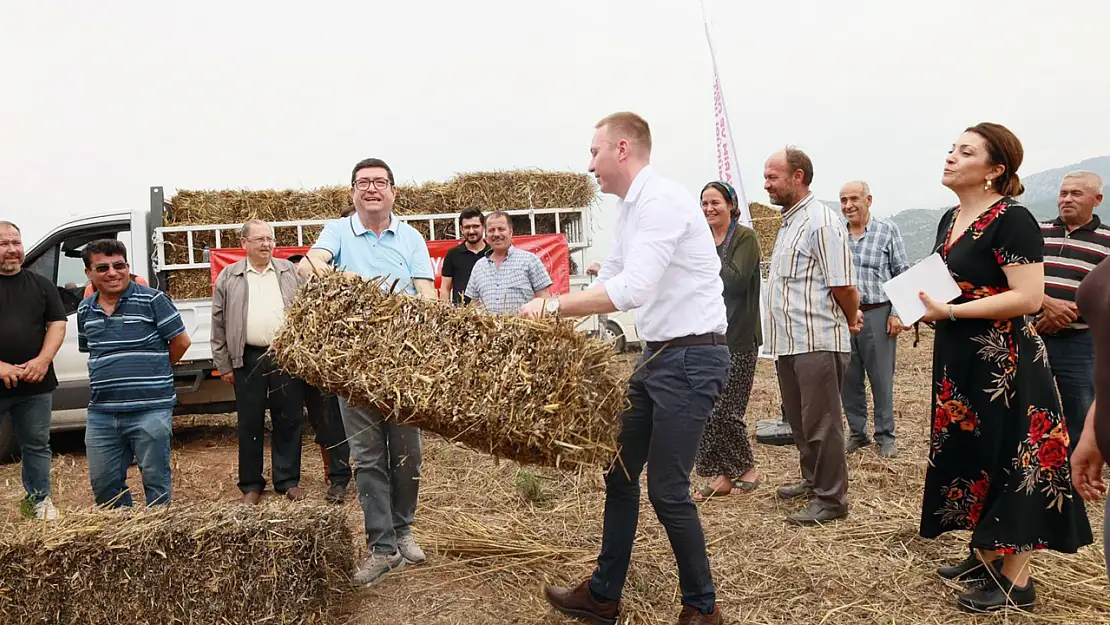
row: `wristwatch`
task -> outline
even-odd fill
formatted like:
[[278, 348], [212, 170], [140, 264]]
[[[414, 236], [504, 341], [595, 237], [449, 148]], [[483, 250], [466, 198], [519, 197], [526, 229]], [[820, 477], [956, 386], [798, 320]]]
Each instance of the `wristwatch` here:
[[544, 300], [544, 311], [545, 313], [553, 315], [558, 313], [560, 305], [559, 298], [548, 298]]

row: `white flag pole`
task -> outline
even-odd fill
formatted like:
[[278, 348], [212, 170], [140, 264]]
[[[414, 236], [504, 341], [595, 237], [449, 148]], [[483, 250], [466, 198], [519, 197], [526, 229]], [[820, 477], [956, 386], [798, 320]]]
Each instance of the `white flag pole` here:
[[705, 8], [705, 0], [700, 0], [706, 37], [711, 56], [714, 78], [714, 109], [719, 177], [733, 186], [737, 193], [740, 212], [739, 222], [751, 228], [752, 223], [748, 200], [743, 185], [737, 160], [733, 137], [721, 86], [714, 49], [711, 38], [709, 22]]

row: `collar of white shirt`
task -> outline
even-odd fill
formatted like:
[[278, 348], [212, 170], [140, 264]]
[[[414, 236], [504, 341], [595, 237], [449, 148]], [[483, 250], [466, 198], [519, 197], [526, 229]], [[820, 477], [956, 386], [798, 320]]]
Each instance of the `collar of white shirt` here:
[[622, 200], [622, 205], [627, 206], [634, 205], [647, 182], [653, 174], [652, 166], [646, 164], [634, 178], [625, 196]]

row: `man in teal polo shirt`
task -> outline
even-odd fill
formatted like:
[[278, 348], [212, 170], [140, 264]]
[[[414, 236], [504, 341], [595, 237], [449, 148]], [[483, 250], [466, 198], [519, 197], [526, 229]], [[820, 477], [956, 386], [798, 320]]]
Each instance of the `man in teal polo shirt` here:
[[[415, 541], [411, 529], [418, 496], [421, 458], [421, 445], [419, 429], [389, 421], [378, 410], [350, 404], [340, 396], [340, 410], [353, 457], [359, 501], [363, 510], [369, 557], [353, 577], [361, 585], [374, 585], [391, 571], [424, 561], [425, 555]], [[354, 213], [326, 225], [319, 238], [299, 264], [298, 271], [307, 277], [338, 270], [365, 278], [387, 277], [382, 288], [391, 288], [395, 281], [399, 290], [436, 300], [433, 268], [425, 240], [419, 232], [392, 214], [396, 194], [393, 173], [383, 160], [370, 158], [359, 162], [352, 171], [351, 188]]]

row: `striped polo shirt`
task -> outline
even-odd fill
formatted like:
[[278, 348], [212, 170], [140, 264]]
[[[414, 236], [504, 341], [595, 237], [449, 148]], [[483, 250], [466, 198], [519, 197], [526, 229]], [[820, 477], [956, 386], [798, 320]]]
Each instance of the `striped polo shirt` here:
[[766, 300], [770, 324], [766, 350], [772, 356], [785, 356], [822, 351], [850, 353], [851, 347], [848, 321], [832, 294], [831, 287], [856, 285], [853, 257], [843, 219], [810, 194], [784, 213], [772, 254]]
[[[1110, 255], [1110, 228], [1102, 223], [1096, 214], [1089, 223], [1070, 232], [1059, 218], [1040, 224], [1044, 242], [1045, 294], [1050, 297], [1075, 303], [1076, 292], [1081, 282], [1091, 270]], [[1080, 330], [1087, 329], [1088, 325], [1081, 316], [1069, 327]]]
[[88, 364], [91, 394], [89, 409], [109, 412], [130, 412], [173, 408], [176, 402], [168, 345], [171, 340], [186, 331], [180, 313], [164, 293], [132, 281], [119, 299], [112, 314], [108, 316], [98, 303], [98, 295], [94, 294], [82, 301], [77, 312], [79, 350], [89, 354]]

